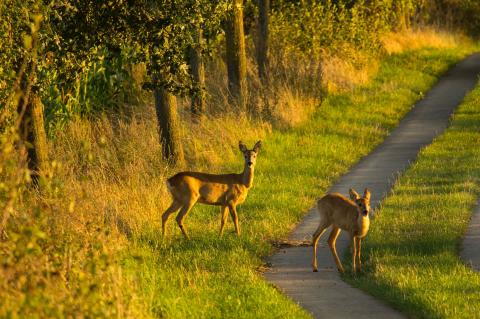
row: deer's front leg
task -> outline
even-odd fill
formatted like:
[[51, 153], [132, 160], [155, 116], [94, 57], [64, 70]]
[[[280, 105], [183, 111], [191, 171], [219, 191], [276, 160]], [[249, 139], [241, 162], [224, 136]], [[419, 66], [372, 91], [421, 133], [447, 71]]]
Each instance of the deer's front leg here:
[[221, 206], [221, 222], [220, 233], [220, 237], [223, 233], [224, 227], [227, 221], [228, 217], [228, 213], [227, 206]]
[[232, 218], [234, 222], [236, 234], [239, 235], [240, 235], [240, 230], [238, 221], [238, 217], [236, 209], [236, 206], [230, 203], [228, 207]]
[[361, 243], [362, 239], [361, 238], [357, 238], [357, 245], [356, 249], [357, 253], [357, 270], [360, 271], [361, 271], [361, 256], [360, 258], [361, 252]]
[[352, 235], [351, 237], [352, 243], [351, 243], [353, 251], [352, 254], [352, 271], [355, 273], [357, 270], [356, 262], [357, 256], [357, 243], [358, 239], [357, 237]]

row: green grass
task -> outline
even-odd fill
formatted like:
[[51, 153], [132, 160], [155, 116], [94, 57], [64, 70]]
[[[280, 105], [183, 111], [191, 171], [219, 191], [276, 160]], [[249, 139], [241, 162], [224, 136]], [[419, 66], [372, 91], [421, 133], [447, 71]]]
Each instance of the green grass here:
[[462, 236], [466, 229], [473, 207], [480, 192], [480, 86], [478, 86], [457, 110], [447, 131], [421, 152], [417, 161], [400, 179], [391, 195], [384, 202], [378, 218], [374, 221], [365, 243], [363, 252], [366, 263], [366, 273], [357, 279], [349, 278], [349, 282], [379, 298], [383, 299], [411, 317], [420, 318], [480, 318], [480, 275], [462, 263], [458, 256]]
[[[359, 88], [347, 94], [332, 95], [326, 99], [310, 121], [300, 127], [286, 131], [275, 131], [264, 141], [262, 150], [258, 158], [254, 186], [244, 204], [238, 208], [242, 235], [238, 238], [233, 234], [231, 220], [223, 239], [217, 236], [220, 223], [219, 208], [199, 205], [195, 206], [186, 220], [186, 226], [190, 233], [191, 241], [184, 240], [174, 222], [170, 222], [168, 238], [162, 238], [158, 223], [142, 229], [141, 235], [135, 238], [124, 258], [124, 269], [135, 278], [144, 303], [152, 316], [172, 318], [306, 318], [310, 315], [280, 293], [263, 279], [260, 269], [263, 264], [262, 258], [273, 252], [271, 242], [286, 236], [313, 203], [331, 184], [353, 164], [379, 144], [410, 108], [449, 66], [465, 56], [466, 50], [424, 50], [389, 57], [382, 64], [376, 78], [367, 86]], [[240, 171], [242, 166], [240, 152], [238, 162], [224, 169], [227, 171]]]

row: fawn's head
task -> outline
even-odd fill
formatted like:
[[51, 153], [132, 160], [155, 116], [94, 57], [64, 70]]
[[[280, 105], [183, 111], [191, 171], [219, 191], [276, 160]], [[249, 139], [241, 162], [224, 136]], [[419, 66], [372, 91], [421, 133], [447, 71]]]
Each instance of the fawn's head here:
[[243, 153], [245, 161], [245, 165], [249, 168], [253, 168], [254, 167], [256, 162], [256, 158], [260, 148], [261, 148], [261, 141], [258, 141], [254, 146], [252, 150], [248, 150], [245, 144], [243, 144], [240, 140], [239, 145], [240, 151]]
[[359, 209], [360, 213], [364, 216], [368, 216], [369, 213], [371, 209], [370, 206], [370, 199], [371, 195], [370, 191], [366, 188], [364, 191], [363, 199], [355, 190], [351, 189], [349, 190], [350, 198], [355, 202]]

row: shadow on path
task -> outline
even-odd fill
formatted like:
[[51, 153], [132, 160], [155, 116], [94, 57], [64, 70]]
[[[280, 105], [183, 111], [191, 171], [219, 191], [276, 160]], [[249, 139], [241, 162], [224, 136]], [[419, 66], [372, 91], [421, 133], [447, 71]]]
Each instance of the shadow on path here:
[[480, 272], [480, 199], [476, 205], [463, 240], [460, 255], [464, 262], [475, 270], [475, 271]]

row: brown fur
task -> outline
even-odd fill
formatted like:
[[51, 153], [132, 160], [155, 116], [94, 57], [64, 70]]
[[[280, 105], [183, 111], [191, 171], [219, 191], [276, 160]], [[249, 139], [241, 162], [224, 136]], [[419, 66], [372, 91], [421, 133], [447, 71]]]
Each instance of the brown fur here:
[[213, 174], [194, 172], [182, 172], [175, 175], [167, 180], [167, 186], [172, 196], [173, 201], [169, 208], [162, 214], [162, 232], [165, 236], [166, 230], [166, 224], [171, 214], [181, 209], [176, 218], [178, 224], [184, 236], [188, 238], [183, 221], [185, 217], [191, 209], [197, 202], [204, 204], [221, 206], [221, 221], [220, 234], [222, 234], [226, 222], [228, 218], [228, 210], [233, 220], [236, 233], [240, 234], [236, 206], [244, 202], [253, 183], [254, 169], [257, 154], [261, 146], [261, 141], [258, 141], [252, 150], [248, 150], [242, 142], [239, 143], [240, 151], [243, 153], [245, 161], [244, 171], [239, 174]]
[[332, 229], [328, 242], [339, 272], [344, 272], [343, 266], [336, 252], [336, 241], [342, 229], [348, 232], [352, 241], [352, 270], [355, 272], [361, 270], [361, 262], [360, 258], [361, 242], [362, 238], [365, 237], [369, 229], [370, 193], [366, 188], [362, 199], [353, 189], [350, 189], [350, 200], [338, 193], [327, 194], [317, 202], [316, 209], [320, 215], [320, 222], [318, 228], [314, 234], [312, 243], [313, 249], [313, 258], [312, 263], [313, 271], [318, 271], [317, 264], [317, 245], [321, 236], [330, 225]]

